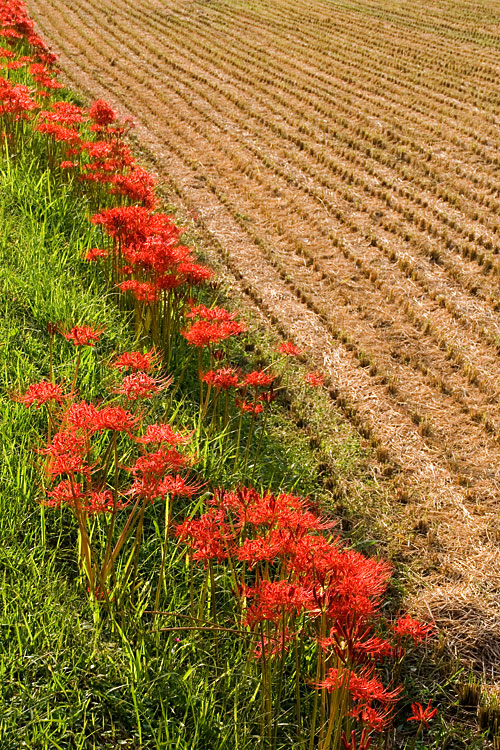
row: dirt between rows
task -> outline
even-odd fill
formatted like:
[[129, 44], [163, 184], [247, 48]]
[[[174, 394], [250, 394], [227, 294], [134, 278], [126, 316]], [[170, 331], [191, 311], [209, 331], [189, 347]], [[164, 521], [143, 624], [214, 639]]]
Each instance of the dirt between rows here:
[[[329, 374], [339, 403], [353, 405], [360, 420], [398, 466], [398, 495], [405, 500], [408, 526], [418, 525], [424, 533], [406, 538], [418, 573], [411, 605], [418, 614], [435, 618], [464, 653], [485, 666], [493, 680], [500, 650], [500, 616], [498, 609], [500, 566], [498, 519], [500, 452], [499, 364], [492, 341], [499, 321], [490, 303], [491, 289], [498, 289], [497, 277], [483, 277], [473, 263], [457, 256], [458, 280], [446, 274], [441, 265], [432, 267], [422, 256], [415, 261], [422, 274], [415, 280], [347, 226], [325, 209], [325, 200], [340, 206], [344, 198], [332, 191], [318, 199], [314, 178], [308, 178], [308, 191], [299, 180], [290, 178], [303, 154], [286, 164], [287, 143], [253, 124], [237, 105], [211, 90], [208, 98], [169, 75], [168, 58], [162, 52], [162, 33], [148, 22], [147, 11], [160, 10], [162, 3], [145, 3], [143, 25], [134, 17], [132, 0], [102, 0], [98, 8], [89, 0], [28, 0], [28, 7], [43, 36], [60, 55], [61, 68], [72, 86], [90, 98], [104, 97], [136, 122], [140, 144], [152, 154], [161, 179], [173, 185], [189, 211], [200, 219], [205, 231], [204, 252], [220, 252], [239, 289], [259, 304], [259, 314], [271, 325], [275, 324], [308, 353], [312, 363]], [[453, 314], [427, 292], [433, 286], [458, 302], [467, 315]], [[172, 12], [181, 7], [183, 16], [205, 5], [197, 2], [169, 6]], [[477, 286], [472, 296], [460, 281], [477, 273]], [[367, 213], [351, 207], [351, 221], [367, 224]], [[238, 129], [251, 131], [251, 149], [243, 146]], [[346, 250], [332, 244], [332, 233], [342, 233]], [[280, 169], [265, 168], [258, 155], [264, 151], [269, 166], [274, 158]], [[312, 247], [316, 257], [311, 263], [303, 247]], [[192, 71], [204, 71], [204, 65], [191, 61]], [[490, 320], [490, 340], [481, 335]], [[418, 318], [432, 319], [429, 330]], [[449, 355], [453, 346], [460, 356]]]

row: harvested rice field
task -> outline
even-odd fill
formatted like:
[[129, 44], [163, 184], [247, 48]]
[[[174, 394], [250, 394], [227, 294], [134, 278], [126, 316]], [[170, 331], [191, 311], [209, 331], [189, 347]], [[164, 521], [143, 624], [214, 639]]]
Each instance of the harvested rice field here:
[[470, 644], [470, 654], [486, 667], [492, 679], [499, 650], [500, 535], [498, 517], [500, 490], [500, 97], [497, 84], [500, 61], [500, 6], [494, 1], [441, 0], [431, 3], [378, 0], [277, 0], [271, 4], [260, 0], [141, 0], [28, 0], [27, 6], [41, 33], [59, 55], [61, 68], [71, 86], [89, 97], [103, 97], [135, 121], [138, 141], [153, 157], [161, 179], [172, 184], [206, 239], [205, 252], [219, 256], [235, 286], [248, 297], [250, 309], [307, 351], [312, 362], [331, 377], [331, 400], [345, 411], [393, 474], [395, 514], [407, 513], [408, 528], [418, 528], [408, 544], [421, 578], [412, 609], [432, 616], [450, 635]]

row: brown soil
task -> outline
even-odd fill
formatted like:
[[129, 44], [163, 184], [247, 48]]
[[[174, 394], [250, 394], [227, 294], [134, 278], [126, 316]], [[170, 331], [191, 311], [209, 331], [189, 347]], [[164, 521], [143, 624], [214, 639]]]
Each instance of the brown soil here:
[[162, 178], [170, 181], [206, 229], [208, 248], [224, 257], [229, 269], [269, 322], [276, 324], [330, 374], [340, 405], [350, 404], [374, 441], [387, 448], [400, 469], [399, 492], [409, 496], [407, 524], [424, 532], [409, 541], [421, 580], [414, 601], [415, 610], [432, 614], [473, 657], [490, 664], [498, 656], [500, 571], [498, 509], [500, 490], [500, 260], [498, 171], [500, 99], [496, 92], [500, 49], [492, 12], [467, 17], [467, 1], [441, 0], [422, 14], [416, 0], [399, 12], [393, 4], [362, 0], [351, 8], [315, 0], [279, 0], [271, 5], [233, 0], [203, 1], [117, 0], [28, 0], [28, 7], [44, 36], [61, 56], [61, 65], [71, 84], [90, 97], [104, 97], [136, 121], [139, 142], [153, 153]]

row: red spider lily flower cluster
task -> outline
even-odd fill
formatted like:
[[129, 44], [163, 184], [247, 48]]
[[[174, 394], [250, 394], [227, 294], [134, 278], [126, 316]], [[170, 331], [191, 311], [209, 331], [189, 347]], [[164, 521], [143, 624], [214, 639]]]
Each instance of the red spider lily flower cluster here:
[[357, 673], [351, 669], [347, 669], [343, 668], [330, 668], [325, 679], [316, 686], [320, 688], [325, 688], [330, 693], [346, 687], [354, 704], [350, 714], [361, 719], [363, 711], [367, 708], [372, 708], [373, 703], [379, 704], [383, 707], [382, 711], [376, 713], [376, 720], [370, 723], [372, 728], [377, 730], [386, 723], [389, 716], [388, 711], [398, 698], [401, 692], [401, 687], [390, 690], [385, 687], [379, 678], [375, 676], [373, 667], [366, 668]]
[[204, 305], [191, 306], [190, 312], [186, 314], [186, 317], [194, 321], [189, 328], [182, 330], [182, 334], [189, 344], [201, 348], [208, 347], [221, 341], [246, 331], [246, 327], [235, 320], [238, 314], [237, 312], [230, 312], [220, 307], [208, 308]]
[[320, 373], [311, 372], [306, 374], [305, 378], [305, 382], [314, 387], [320, 387], [324, 385], [325, 377]]
[[[156, 204], [155, 179], [137, 164], [123, 138], [130, 123], [117, 123], [117, 114], [111, 106], [99, 99], [88, 110], [58, 100], [39, 112], [36, 122], [36, 130], [47, 137], [52, 144], [52, 153], [49, 161], [52, 168], [59, 164], [65, 169], [75, 169], [78, 173], [78, 178], [90, 186], [95, 184], [101, 192], [103, 187], [109, 189], [109, 195], [116, 195], [117, 199], [140, 204], [152, 209]], [[14, 114], [14, 121], [27, 118], [28, 114], [40, 108], [37, 99], [47, 97], [50, 92], [62, 88], [62, 84], [57, 80], [58, 71], [53, 67], [56, 58], [33, 30], [33, 24], [27, 14], [24, 4], [3, 2], [0, 23], [0, 33], [14, 49], [3, 49], [2, 57], [8, 59], [7, 70], [13, 70], [25, 66], [34, 85], [13, 85], [6, 81], [0, 87], [0, 99], [3, 103], [0, 115]], [[15, 54], [15, 49], [22, 51], [26, 45], [32, 55]]]
[[165, 378], [161, 380], [153, 378], [145, 372], [140, 371], [136, 371], [125, 377], [120, 386], [116, 388], [116, 393], [124, 395], [129, 400], [134, 401], [139, 399], [150, 398], [156, 395], [169, 386], [172, 382], [172, 378]]
[[298, 357], [302, 355], [303, 351], [298, 349], [292, 342], [284, 342], [279, 346], [277, 351], [282, 354], [292, 357]]
[[[98, 260], [107, 258], [109, 254], [107, 250], [100, 248], [90, 248], [84, 257], [86, 261], [90, 262]], [[61, 168], [70, 167], [74, 166], [74, 162], [61, 162]]]
[[85, 346], [93, 347], [99, 341], [104, 329], [97, 330], [87, 326], [75, 326], [68, 332], [63, 332], [64, 337], [78, 347]]
[[399, 645], [410, 639], [412, 640], [415, 646], [432, 635], [435, 631], [435, 626], [431, 624], [422, 623], [412, 618], [407, 614], [406, 614], [397, 620], [393, 627], [393, 633], [397, 636]]
[[159, 445], [163, 443], [166, 443], [172, 446], [187, 444], [190, 440], [193, 433], [186, 434], [186, 433], [173, 431], [169, 424], [154, 424], [147, 426], [145, 434], [137, 439], [138, 442], [145, 444], [153, 443]]
[[235, 388], [238, 386], [239, 380], [238, 372], [233, 368], [225, 367], [214, 370], [209, 370], [203, 377], [203, 381], [208, 384], [219, 390], [227, 390], [231, 388]]
[[0, 37], [4, 38], [7, 42], [13, 44], [18, 41], [25, 42], [32, 48], [34, 56], [42, 62], [51, 65], [55, 62], [55, 56], [49, 52], [48, 48], [44, 41], [34, 32], [34, 24], [28, 14], [25, 4], [19, 0], [4, 0], [0, 5]]
[[436, 716], [438, 712], [438, 708], [431, 709], [431, 701], [429, 700], [427, 707], [424, 709], [420, 703], [413, 703], [411, 706], [412, 711], [412, 715], [408, 718], [408, 722], [415, 721], [428, 728], [429, 722], [431, 720]]
[[270, 386], [274, 381], [276, 376], [268, 374], [261, 370], [259, 371], [254, 371], [246, 375], [241, 383], [242, 387], [248, 386], [253, 387], [262, 387], [266, 388]]
[[235, 403], [242, 413], [247, 413], [254, 416], [263, 412], [264, 408], [263, 404], [272, 402], [276, 396], [273, 390], [273, 386], [277, 376], [273, 374], [269, 374], [262, 370], [257, 370], [244, 375], [238, 385], [243, 398], [236, 398]]
[[[151, 211], [142, 201], [143, 205], [111, 208], [94, 215], [92, 219], [93, 223], [101, 227], [111, 241], [109, 249], [105, 250], [111, 272], [111, 279], [123, 293], [132, 296], [136, 309], [136, 320], [144, 326], [146, 317], [151, 319], [148, 330], [157, 345], [168, 349], [170, 338], [180, 330], [186, 300], [191, 296], [192, 289], [206, 282], [213, 275], [210, 269], [196, 262], [190, 249], [179, 242], [182, 232], [168, 215]], [[235, 322], [227, 320], [210, 323], [210, 331], [198, 332], [199, 324], [187, 335], [189, 342], [199, 346], [199, 336], [204, 337], [202, 346], [225, 337], [244, 329]], [[94, 259], [102, 254], [93, 252], [90, 257]], [[117, 274], [124, 274], [127, 278], [120, 280]], [[143, 177], [136, 170], [136, 174], [143, 183]]]
[[176, 533], [190, 550], [190, 559], [205, 564], [228, 564], [237, 580], [235, 592], [242, 611], [241, 624], [262, 635], [254, 652], [257, 658], [262, 658], [264, 648], [267, 661], [287, 650], [296, 639], [316, 638], [319, 663], [331, 664], [331, 653], [337, 666], [325, 669], [323, 679], [314, 683], [316, 688], [324, 691], [340, 704], [342, 700], [332, 697], [337, 690], [345, 692], [349, 712], [362, 728], [362, 747], [368, 747], [371, 731], [383, 732], [391, 719], [394, 705], [400, 693], [400, 687], [386, 688], [376, 671], [377, 663], [396, 656], [398, 644], [376, 631], [384, 627], [379, 610], [391, 570], [389, 564], [368, 558], [341, 545], [338, 540], [328, 536], [333, 524], [316, 513], [304, 499], [288, 494], [259, 493], [248, 487], [233, 491], [219, 491], [212, 499], [206, 512], [177, 526]]
[[[25, 393], [13, 395], [14, 399], [27, 407], [48, 408], [52, 435], [45, 446], [39, 450], [48, 487], [43, 505], [53, 508], [69, 508], [76, 517], [80, 532], [81, 565], [88, 577], [91, 592], [104, 583], [114, 569], [118, 554], [137, 526], [140, 509], [158, 499], [189, 498], [201, 491], [202, 483], [188, 478], [186, 470], [190, 471], [195, 460], [188, 454], [182, 454], [178, 448], [189, 445], [191, 434], [174, 430], [173, 425], [160, 423], [144, 425], [144, 415], [132, 412], [114, 403], [96, 403], [76, 399], [76, 392], [65, 392], [62, 385], [43, 380], [30, 386]], [[113, 364], [117, 369], [132, 369], [132, 373], [126, 376], [118, 391], [133, 402], [140, 398], [152, 398], [171, 382], [171, 378], [154, 379], [136, 366], [153, 367], [156, 363], [155, 350], [147, 352], [126, 352], [116, 358]], [[103, 558], [99, 558], [93, 547], [88, 527], [88, 517], [113, 516], [122, 512], [125, 517], [121, 534], [114, 541], [110, 538]], [[78, 346], [93, 345], [102, 333], [83, 326], [74, 328], [66, 336]], [[127, 464], [135, 453], [135, 461], [127, 468], [121, 455], [128, 455]], [[55, 327], [50, 324], [51, 334], [55, 334]], [[133, 544], [141, 544], [137, 537]]]
[[117, 112], [106, 102], [102, 100], [96, 100], [91, 106], [89, 110], [89, 117], [98, 125], [103, 126], [107, 126], [114, 122], [117, 118]]
[[262, 404], [249, 402], [243, 399], [238, 399], [238, 397], [235, 401], [236, 406], [244, 413], [255, 415], [262, 413], [264, 408]]
[[21, 119], [26, 119], [28, 113], [38, 108], [37, 102], [33, 99], [32, 92], [27, 86], [19, 84], [13, 84], [0, 76], [0, 116], [8, 116], [14, 121]]
[[67, 396], [63, 392], [62, 385], [50, 382], [42, 379], [41, 381], [30, 385], [27, 391], [23, 394], [17, 394], [13, 396], [14, 400], [28, 407], [35, 405], [37, 409], [46, 404], [53, 402], [56, 404], [61, 405]]

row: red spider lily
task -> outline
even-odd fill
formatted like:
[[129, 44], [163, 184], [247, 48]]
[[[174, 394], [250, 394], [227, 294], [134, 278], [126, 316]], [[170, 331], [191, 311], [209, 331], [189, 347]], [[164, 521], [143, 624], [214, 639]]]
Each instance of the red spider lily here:
[[145, 444], [157, 444], [166, 443], [173, 446], [178, 445], [185, 444], [189, 442], [192, 436], [192, 432], [187, 434], [178, 432], [174, 432], [169, 424], [155, 424], [147, 426], [145, 435], [141, 437], [137, 438], [137, 442]]
[[13, 29], [5, 29], [1, 32], [0, 33], [0, 37], [2, 37], [8, 40], [18, 39], [22, 39], [22, 34], [21, 34]]
[[204, 382], [211, 385], [215, 388], [221, 390], [228, 390], [229, 388], [236, 387], [238, 383], [238, 375], [236, 370], [232, 368], [219, 368], [221, 369], [208, 371], [203, 377]]
[[159, 296], [159, 290], [157, 284], [150, 282], [141, 282], [131, 279], [117, 284], [117, 286], [123, 293], [128, 291], [139, 301], [148, 303], [152, 303], [158, 300]]
[[206, 564], [211, 560], [222, 561], [227, 559], [232, 542], [232, 533], [225, 520], [224, 511], [213, 509], [199, 518], [187, 520], [176, 527], [175, 533], [182, 540], [187, 542], [193, 553], [193, 560], [202, 561]]
[[198, 493], [203, 488], [204, 484], [202, 483], [188, 483], [185, 477], [178, 475], [166, 475], [161, 481], [159, 485], [160, 495], [166, 495], [189, 498]]
[[[126, 495], [152, 502], [157, 499], [167, 496], [174, 497], [182, 497], [189, 498], [198, 493], [203, 486], [203, 483], [189, 483], [186, 478], [179, 475], [167, 475], [160, 479], [159, 476], [149, 473], [142, 476], [136, 476], [131, 487], [127, 490]], [[128, 502], [123, 505], [124, 508]]]
[[325, 521], [316, 514], [309, 510], [307, 501], [297, 496], [284, 493], [277, 495], [268, 492], [260, 494], [254, 489], [242, 487], [234, 491], [216, 492], [211, 504], [237, 514], [237, 524], [242, 527], [246, 525], [275, 527], [279, 529], [280, 533], [298, 538], [306, 531], [329, 529], [333, 526], [335, 522]]
[[7, 0], [7, 2], [3, 2], [0, 8], [0, 24], [5, 30], [9, 29], [16, 32], [19, 37], [26, 36], [33, 32], [33, 23], [29, 17], [24, 3], [17, 0]]
[[69, 474], [82, 473], [88, 475], [90, 469], [84, 460], [86, 449], [86, 441], [85, 437], [74, 430], [65, 429], [55, 434], [51, 442], [38, 452], [49, 457], [46, 469], [49, 476], [57, 476], [63, 474]]
[[95, 179], [108, 182], [112, 182], [116, 173], [120, 170], [132, 167], [134, 163], [133, 157], [129, 147], [119, 139], [102, 141], [86, 141], [81, 143], [80, 150], [82, 153], [86, 153], [91, 161], [84, 166], [90, 172], [94, 171], [98, 174]]
[[[47, 52], [48, 48], [45, 44], [41, 38], [36, 35], [31, 35], [28, 37], [28, 41], [32, 46], [40, 48], [37, 52], [37, 56], [45, 65], [50, 66], [56, 62], [58, 58], [56, 54], [52, 52], [48, 51]], [[40, 52], [41, 49], [47, 50], [44, 52]]]
[[137, 371], [125, 377], [121, 385], [116, 389], [116, 393], [123, 395], [128, 399], [132, 401], [147, 398], [151, 398], [159, 393], [166, 388], [173, 382], [173, 378], [169, 377], [159, 380], [153, 378], [144, 372]]
[[112, 368], [128, 370], [129, 369], [133, 371], [140, 370], [148, 372], [158, 364], [158, 353], [154, 348], [149, 351], [141, 354], [141, 351], [125, 352], [117, 357], [110, 365]]
[[238, 311], [230, 312], [223, 308], [215, 306], [211, 308], [209, 308], [202, 304], [195, 306], [191, 306], [190, 311], [185, 317], [189, 319], [199, 318], [200, 320], [211, 321], [232, 321], [239, 315]]
[[45, 89], [60, 89], [64, 86], [54, 78], [53, 78], [51, 73], [44, 63], [35, 63], [30, 66], [30, 72], [36, 82]]
[[163, 226], [159, 232], [147, 234], [143, 241], [126, 245], [124, 249], [126, 256], [131, 262], [138, 264], [142, 267], [154, 270], [159, 275], [166, 274], [172, 271], [178, 263], [191, 257], [191, 252], [188, 247], [177, 245], [181, 230], [172, 224]]
[[397, 620], [393, 627], [393, 631], [400, 639], [405, 637], [412, 638], [415, 646], [432, 635], [435, 631], [435, 624], [425, 624], [413, 619], [407, 614]]
[[[75, 168], [79, 166], [78, 162], [74, 162], [69, 160], [66, 160], [59, 163], [59, 168], [62, 169], [70, 169]], [[88, 260], [93, 260], [96, 258], [87, 257], [86, 255], [85, 259]], [[89, 251], [88, 255], [89, 255], [91, 251]]]
[[429, 699], [428, 706], [424, 709], [420, 703], [414, 703], [411, 705], [412, 713], [411, 717], [408, 720], [408, 722], [412, 721], [416, 721], [428, 728], [428, 722], [438, 714], [438, 708], [431, 709], [431, 702]]
[[136, 127], [134, 121], [130, 118], [126, 117], [121, 121], [119, 125], [115, 125], [112, 127], [109, 125], [100, 125], [95, 123], [90, 126], [90, 130], [95, 133], [104, 134], [109, 137], [116, 138], [122, 138], [130, 130]]
[[358, 674], [347, 668], [330, 668], [325, 679], [315, 684], [315, 687], [319, 689], [325, 689], [329, 692], [333, 692], [342, 688], [346, 688], [349, 692], [353, 701], [364, 706], [369, 704], [373, 701], [386, 705], [393, 704], [398, 698], [401, 692], [401, 687], [397, 687], [391, 691], [384, 687], [382, 683], [378, 678], [373, 676], [373, 669], [368, 669]]
[[350, 741], [347, 737], [344, 730], [341, 738], [343, 750], [368, 750], [371, 746], [372, 741], [368, 734], [369, 729], [364, 728], [361, 734], [360, 739], [358, 744], [355, 730], [352, 730]]
[[55, 487], [47, 493], [48, 500], [43, 501], [45, 506], [58, 508], [65, 506], [83, 511], [89, 514], [110, 513], [125, 509], [130, 501], [124, 502], [114, 499], [114, 494], [111, 490], [93, 491], [89, 494], [84, 493], [81, 483], [76, 483], [70, 480], [63, 480]]
[[83, 123], [85, 119], [83, 111], [79, 106], [71, 104], [67, 102], [58, 101], [51, 104], [51, 110], [44, 110], [39, 112], [39, 118], [51, 122], [56, 122], [62, 125], [73, 125]]
[[167, 471], [172, 470], [177, 470], [185, 467], [192, 462], [189, 458], [180, 454], [175, 448], [168, 449], [160, 448], [158, 451], [146, 454], [138, 458], [135, 464], [130, 469], [135, 476], [140, 475], [147, 478], [150, 477], [162, 478]]
[[[108, 257], [109, 253], [107, 250], [99, 248], [92, 248], [85, 254], [85, 260], [89, 262]], [[75, 166], [72, 162], [67, 163]], [[62, 162], [60, 166], [62, 167]]]
[[134, 247], [146, 242], [148, 238], [156, 236], [160, 237], [170, 233], [173, 223], [169, 215], [152, 213], [149, 209], [141, 206], [130, 206], [107, 209], [94, 215], [91, 220], [95, 225], [102, 225], [106, 232], [113, 238], [120, 241], [125, 246]]
[[117, 174], [123, 174], [133, 166], [134, 161], [129, 147], [119, 139], [114, 139], [103, 141], [81, 143], [80, 150], [82, 154], [87, 154], [89, 161], [82, 165], [82, 172], [80, 179], [85, 182], [92, 182], [104, 184], [112, 184], [117, 178]]
[[14, 85], [0, 76], [0, 115], [14, 115], [16, 119], [21, 117], [25, 117], [27, 112], [37, 109], [38, 105], [32, 97], [30, 89], [26, 86], [19, 84]]
[[[327, 609], [329, 617], [333, 619], [343, 620], [347, 617], [369, 617], [373, 615], [380, 603], [381, 598], [385, 591], [392, 570], [390, 565], [361, 555], [351, 550], [343, 550], [336, 556], [331, 556], [330, 560], [333, 564], [327, 575], [327, 586], [328, 596]], [[338, 557], [334, 562], [332, 557]]]
[[113, 513], [118, 510], [122, 510], [127, 507], [129, 501], [125, 502], [115, 499], [114, 493], [110, 490], [102, 490], [104, 491], [91, 492], [89, 496], [84, 499], [84, 507], [85, 511], [91, 514], [102, 513]]
[[83, 401], [82, 402], [72, 403], [69, 407], [65, 414], [65, 420], [75, 428], [84, 430], [91, 434], [99, 429], [97, 420], [98, 410], [94, 404]]
[[159, 478], [149, 475], [147, 476], [136, 476], [132, 485], [126, 493], [127, 495], [153, 503], [155, 499], [159, 498], [161, 495]]
[[61, 405], [68, 396], [63, 394], [61, 385], [43, 380], [29, 386], [28, 390], [23, 394], [18, 394], [13, 396], [13, 400], [23, 404], [28, 408], [35, 404], [37, 410], [44, 404], [54, 402]]
[[246, 375], [242, 381], [241, 384], [242, 387], [248, 386], [255, 387], [267, 387], [272, 384], [276, 377], [275, 375], [267, 375], [264, 371], [260, 370], [258, 371], [254, 371]]
[[124, 175], [120, 174], [114, 175], [111, 181], [113, 185], [111, 194], [126, 195], [132, 203], [138, 203], [149, 209], [153, 209], [158, 203], [154, 190], [156, 181], [148, 172], [139, 166], [135, 166], [128, 175]]
[[177, 271], [183, 278], [188, 285], [200, 285], [204, 283], [213, 276], [213, 272], [209, 267], [193, 262], [186, 261], [178, 264]]
[[34, 25], [28, 15], [26, 7], [20, 0], [4, 0], [0, 7], [0, 25], [2, 29], [1, 35], [8, 39], [21, 39], [25, 37], [28, 43], [35, 47], [39, 47], [42, 50], [47, 49], [45, 43], [34, 34]]
[[104, 329], [93, 329], [88, 326], [74, 326], [69, 333], [62, 332], [63, 335], [68, 341], [72, 341], [74, 345], [78, 347], [83, 346], [88, 346], [93, 347], [100, 339], [101, 334], [103, 333]]
[[64, 429], [54, 435], [50, 444], [40, 452], [54, 456], [65, 453], [74, 453], [79, 455], [83, 455], [86, 443], [84, 435], [79, 434], [76, 430], [70, 429]]
[[278, 623], [282, 620], [284, 613], [291, 614], [299, 614], [303, 609], [312, 607], [312, 593], [309, 587], [290, 583], [285, 580], [276, 581], [262, 581], [254, 587], [246, 590], [247, 599], [255, 600], [248, 609], [246, 623], [252, 627], [259, 622], [266, 621]]
[[240, 487], [233, 491], [216, 491], [212, 503], [215, 506], [219, 506], [231, 510], [238, 510], [242, 509], [244, 511], [252, 505], [260, 500], [261, 496], [254, 488]]
[[357, 663], [381, 659], [393, 655], [394, 650], [389, 642], [377, 636], [372, 635], [372, 626], [366, 627], [359, 622], [351, 623], [342, 623], [338, 622], [331, 628], [329, 637], [320, 640], [320, 646], [325, 650], [332, 647], [340, 660], [345, 663], [347, 661]]
[[156, 282], [157, 288], [166, 291], [171, 291], [181, 286], [185, 282], [182, 278], [175, 273], [170, 273], [166, 274], [163, 274], [157, 277]]
[[258, 400], [263, 402], [266, 403], [271, 403], [277, 398], [277, 394], [276, 391], [271, 390], [259, 394], [258, 396]]
[[292, 342], [285, 342], [279, 346], [277, 351], [282, 354], [289, 356], [293, 356], [298, 357], [302, 355], [303, 351], [298, 349]]
[[17, 70], [28, 65], [29, 63], [33, 62], [33, 58], [29, 56], [22, 56], [16, 60], [8, 63], [5, 67], [9, 70]]
[[289, 564], [296, 575], [304, 576], [313, 582], [313, 592], [316, 603], [315, 612], [325, 612], [332, 622], [349, 622], [354, 618], [360, 621], [373, 616], [379, 606], [381, 598], [386, 588], [391, 569], [390, 565], [368, 558], [356, 552], [339, 548], [337, 542], [328, 542], [323, 536], [307, 534], [296, 539], [294, 552]]
[[260, 404], [254, 404], [245, 400], [235, 399], [235, 403], [238, 408], [243, 412], [250, 413], [256, 415], [263, 412], [263, 406]]
[[352, 708], [349, 715], [364, 725], [371, 730], [381, 733], [387, 729], [393, 719], [393, 704], [376, 708], [366, 704], [360, 704]]
[[320, 387], [324, 385], [325, 378], [321, 373], [317, 373], [311, 372], [312, 373], [307, 373], [305, 377], [305, 381], [310, 385], [314, 387]]
[[79, 132], [75, 130], [53, 122], [40, 123], [36, 128], [37, 131], [43, 134], [52, 136], [55, 141], [73, 144], [79, 143], [81, 139], [81, 136]]
[[133, 431], [136, 429], [139, 423], [139, 418], [122, 408], [118, 407], [107, 406], [97, 410], [94, 431], [110, 430], [117, 432], [124, 432], [131, 436]]
[[[154, 232], [146, 236], [143, 242], [128, 245], [125, 250], [127, 258], [143, 267], [152, 269], [161, 277], [177, 269], [178, 265], [191, 259], [191, 251], [188, 247], [177, 244], [182, 230], [174, 225], [168, 217], [164, 217], [163, 225]], [[153, 216], [162, 216], [158, 214]]]
[[250, 568], [263, 561], [271, 562], [275, 560], [283, 550], [283, 546], [281, 537], [276, 537], [271, 534], [266, 535], [252, 539], [245, 539], [236, 552], [237, 559], [248, 562]]
[[78, 506], [84, 495], [81, 484], [73, 482], [69, 480], [64, 480], [47, 493], [48, 500], [43, 501], [43, 505], [50, 507], [59, 508], [63, 506], [73, 507]]
[[97, 100], [91, 104], [89, 111], [89, 115], [93, 121], [100, 125], [108, 125], [114, 122], [117, 117], [117, 113], [108, 103], [103, 100]]
[[202, 348], [230, 337], [231, 336], [240, 334], [246, 330], [245, 326], [233, 320], [225, 320], [211, 323], [204, 320], [194, 322], [190, 329], [181, 331], [181, 334], [185, 337], [189, 344]]
[[245, 515], [246, 522], [258, 526], [264, 525], [271, 526], [277, 525], [281, 530], [291, 530], [295, 533], [331, 528], [335, 522], [327, 522], [323, 520], [316, 514], [307, 509], [307, 501], [294, 495], [284, 493], [277, 495], [265, 492], [246, 508]]

